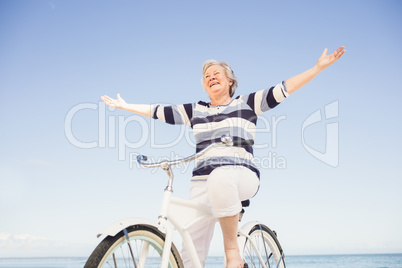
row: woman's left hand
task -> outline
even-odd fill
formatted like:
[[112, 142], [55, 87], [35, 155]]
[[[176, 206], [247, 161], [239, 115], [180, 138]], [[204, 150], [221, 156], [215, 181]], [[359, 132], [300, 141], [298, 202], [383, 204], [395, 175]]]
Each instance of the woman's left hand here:
[[330, 66], [331, 65], [341, 57], [346, 51], [344, 46], [340, 46], [336, 51], [329, 55], [327, 55], [328, 50], [329, 49], [325, 48], [322, 54], [318, 60], [316, 66], [321, 70], [322, 70]]

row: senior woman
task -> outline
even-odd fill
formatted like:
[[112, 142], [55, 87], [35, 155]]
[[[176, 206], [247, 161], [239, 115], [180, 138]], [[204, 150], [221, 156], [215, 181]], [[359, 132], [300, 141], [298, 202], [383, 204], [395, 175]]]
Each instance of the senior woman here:
[[[217, 62], [213, 60], [206, 61], [203, 66], [203, 73], [202, 84], [210, 98], [210, 102], [201, 102], [170, 106], [127, 104], [118, 94], [116, 100], [104, 95], [102, 99], [106, 105], [119, 108], [171, 124], [185, 124], [192, 127], [196, 142], [196, 151], [203, 149], [208, 145], [220, 141], [221, 134], [229, 134], [236, 139], [254, 139], [257, 117], [262, 113], [274, 107], [291, 94], [312, 80], [316, 75], [339, 59], [346, 52], [342, 46], [328, 56], [325, 48], [314, 67], [275, 86], [263, 90], [233, 98], [237, 84], [237, 80], [229, 65], [224, 62]], [[190, 192], [190, 198], [211, 207], [212, 213], [219, 221], [222, 231], [228, 268], [238, 268], [243, 267], [244, 263], [240, 256], [237, 240], [237, 230], [242, 201], [252, 198], [257, 192], [259, 187], [259, 173], [253, 162], [253, 152], [251, 146], [243, 147], [235, 146], [210, 150], [202, 159], [198, 159], [195, 165]], [[213, 232], [215, 220], [208, 220], [194, 227], [190, 232], [202, 265], [204, 266]], [[191, 262], [184, 246], [182, 256], [185, 267], [192, 267]]]

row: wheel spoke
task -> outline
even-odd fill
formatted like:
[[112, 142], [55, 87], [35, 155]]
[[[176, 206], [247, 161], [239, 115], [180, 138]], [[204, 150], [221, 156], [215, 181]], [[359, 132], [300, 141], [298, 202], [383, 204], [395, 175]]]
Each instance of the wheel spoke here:
[[135, 268], [137, 268], [137, 266], [133, 252], [131, 246], [130, 241], [127, 241], [127, 244], [132, 258], [131, 258], [133, 262]]
[[116, 257], [115, 259], [115, 255], [113, 252], [113, 255], [114, 267], [117, 268]]

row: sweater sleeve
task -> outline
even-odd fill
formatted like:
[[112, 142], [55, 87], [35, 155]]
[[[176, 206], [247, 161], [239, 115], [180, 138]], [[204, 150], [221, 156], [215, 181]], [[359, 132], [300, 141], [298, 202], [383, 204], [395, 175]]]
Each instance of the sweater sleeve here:
[[159, 105], [159, 104], [154, 106], [152, 116], [153, 119], [158, 119], [162, 121], [163, 122], [174, 125], [187, 125], [191, 126], [191, 121], [193, 113], [193, 110], [194, 104], [189, 104], [173, 105], [167, 106]]
[[275, 107], [290, 95], [287, 93], [286, 84], [283, 80], [282, 82], [272, 87], [252, 93], [247, 96], [247, 104], [252, 108], [256, 115], [259, 115], [266, 111], [267, 111]]

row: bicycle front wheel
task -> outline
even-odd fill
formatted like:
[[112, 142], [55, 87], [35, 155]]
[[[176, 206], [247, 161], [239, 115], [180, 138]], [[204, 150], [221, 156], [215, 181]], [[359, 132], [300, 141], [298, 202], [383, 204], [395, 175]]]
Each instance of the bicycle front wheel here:
[[281, 247], [275, 233], [266, 226], [261, 224], [258, 224], [253, 227], [249, 233], [243, 248], [243, 252], [244, 260], [247, 263], [248, 267], [275, 267], [285, 268], [284, 255]]
[[[138, 268], [151, 267], [160, 267], [164, 243], [164, 235], [155, 228], [143, 225], [136, 225], [127, 228], [126, 232], [122, 231], [115, 236], [107, 236], [95, 249], [85, 264], [84, 268], [119, 267], [134, 267]], [[183, 266], [179, 253], [172, 242], [172, 246], [169, 258], [169, 268], [182, 268]]]

